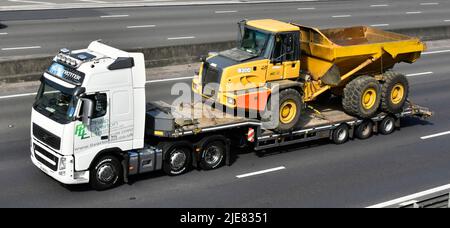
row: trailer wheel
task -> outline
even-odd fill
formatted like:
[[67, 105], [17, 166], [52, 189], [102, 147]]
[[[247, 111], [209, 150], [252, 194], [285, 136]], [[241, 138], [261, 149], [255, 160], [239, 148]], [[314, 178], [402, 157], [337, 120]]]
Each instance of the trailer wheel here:
[[395, 129], [395, 120], [394, 118], [390, 116], [386, 116], [380, 123], [379, 126], [379, 130], [381, 134], [386, 135], [391, 134]]
[[347, 113], [363, 118], [368, 118], [374, 115], [379, 107], [381, 98], [380, 93], [380, 85], [378, 81], [372, 77], [368, 76], [359, 76], [347, 84], [344, 89], [344, 93], [342, 101], [343, 108]]
[[381, 109], [386, 112], [395, 114], [401, 112], [406, 101], [408, 96], [409, 90], [409, 84], [406, 76], [398, 73], [392, 72], [386, 72], [384, 75], [386, 81], [382, 84], [381, 105]]
[[362, 139], [366, 139], [372, 136], [373, 130], [373, 122], [369, 120], [365, 120], [357, 126], [355, 130], [355, 134], [357, 138]]
[[349, 137], [349, 129], [347, 125], [345, 124], [341, 124], [341, 125], [334, 129], [332, 133], [332, 139], [335, 144], [342, 144], [348, 141]]
[[120, 161], [116, 157], [108, 155], [100, 158], [96, 160], [96, 161], [92, 167], [94, 167], [90, 171], [90, 183], [93, 189], [98, 190], [105, 190], [114, 187], [119, 183], [121, 179], [119, 178], [123, 176], [123, 170]]
[[163, 171], [167, 174], [171, 176], [179, 175], [187, 171], [191, 162], [191, 151], [187, 148], [180, 146], [173, 146], [173, 147], [169, 149], [170, 150], [166, 152], [164, 161], [163, 162]]
[[199, 164], [202, 169], [207, 170], [211, 170], [220, 167], [222, 164], [224, 159], [226, 147], [224, 143], [220, 141], [214, 141], [209, 143], [203, 148], [200, 159], [200, 163]]

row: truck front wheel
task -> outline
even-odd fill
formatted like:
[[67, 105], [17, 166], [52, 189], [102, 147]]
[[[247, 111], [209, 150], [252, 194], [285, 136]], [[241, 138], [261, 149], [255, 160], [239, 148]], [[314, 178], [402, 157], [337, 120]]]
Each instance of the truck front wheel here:
[[108, 155], [97, 159], [92, 168], [90, 172], [90, 183], [93, 189], [98, 190], [105, 190], [116, 186], [120, 181], [122, 176], [123, 170], [120, 161], [116, 157]]

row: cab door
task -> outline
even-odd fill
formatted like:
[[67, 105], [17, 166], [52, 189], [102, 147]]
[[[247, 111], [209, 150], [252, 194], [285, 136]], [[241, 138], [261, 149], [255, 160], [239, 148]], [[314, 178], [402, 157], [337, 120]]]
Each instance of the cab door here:
[[271, 81], [285, 79], [291, 79], [299, 77], [300, 68], [299, 47], [299, 32], [288, 32], [286, 33], [277, 34], [275, 40], [274, 48], [270, 64], [269, 63], [266, 79], [267, 81]]
[[[109, 92], [105, 91], [103, 92], [99, 92], [92, 94], [87, 94], [84, 98], [90, 99], [94, 105], [94, 109], [90, 125], [86, 126], [79, 120], [76, 121], [75, 126], [75, 133], [74, 146], [75, 152], [79, 153], [84, 152], [91, 150], [96, 150], [95, 147], [100, 147], [105, 144], [109, 142], [110, 118], [110, 112], [108, 102], [109, 96]], [[83, 113], [82, 109], [79, 113]]]

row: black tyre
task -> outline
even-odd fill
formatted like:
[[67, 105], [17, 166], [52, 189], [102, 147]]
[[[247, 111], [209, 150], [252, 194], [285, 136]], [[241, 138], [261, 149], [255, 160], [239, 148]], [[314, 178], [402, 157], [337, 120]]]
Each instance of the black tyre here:
[[287, 132], [294, 129], [300, 119], [302, 107], [302, 99], [301, 94], [297, 91], [293, 89], [285, 89], [280, 92], [279, 98], [279, 102], [278, 117], [273, 116], [272, 118], [278, 118], [277, 126], [275, 130], [279, 132]]
[[382, 92], [381, 93], [381, 109], [386, 112], [395, 114], [401, 112], [407, 99], [409, 92], [409, 84], [406, 76], [398, 73], [392, 72], [387, 72], [383, 75], [385, 80], [381, 88]]
[[347, 125], [345, 124], [343, 124], [337, 127], [337, 128], [333, 130], [332, 135], [332, 139], [335, 144], [342, 144], [348, 141], [349, 137], [349, 129]]
[[344, 91], [342, 102], [344, 110], [351, 115], [353, 115], [362, 118], [368, 118], [373, 116], [376, 112], [380, 104], [381, 97], [380, 94], [380, 85], [378, 81], [372, 77], [366, 76], [361, 76], [354, 79], [345, 86]]
[[215, 169], [221, 166], [222, 165], [224, 160], [226, 147], [224, 143], [220, 141], [213, 141], [204, 146], [200, 156], [200, 164], [199, 162], [200, 168], [201, 168], [205, 170], [210, 170]]
[[362, 139], [366, 139], [372, 136], [373, 130], [373, 122], [369, 120], [366, 120], [361, 123], [355, 128], [355, 134], [357, 138]]
[[395, 120], [394, 118], [390, 116], [387, 116], [380, 122], [379, 127], [379, 132], [384, 135], [386, 135], [390, 134], [395, 131]]
[[181, 146], [175, 146], [177, 145], [173, 146], [165, 153], [165, 157], [163, 163], [163, 171], [167, 174], [173, 176], [182, 174], [188, 170], [190, 166], [191, 162], [191, 152], [188, 148]]
[[93, 189], [98, 190], [105, 190], [114, 187], [119, 184], [122, 180], [123, 175], [123, 171], [122, 166], [120, 162], [116, 157], [112, 156], [105, 156], [96, 160], [92, 167], [90, 171], [90, 183]]

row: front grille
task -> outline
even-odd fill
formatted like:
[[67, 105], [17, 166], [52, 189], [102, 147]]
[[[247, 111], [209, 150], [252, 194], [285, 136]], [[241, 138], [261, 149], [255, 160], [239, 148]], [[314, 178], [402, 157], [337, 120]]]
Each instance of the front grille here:
[[[35, 144], [34, 145], [34, 156], [39, 162], [43, 164], [49, 168], [54, 171], [57, 171], [58, 163], [58, 158], [44, 149], [39, 146]], [[55, 164], [50, 163], [50, 162], [40, 156], [44, 156], [50, 160], [52, 160]], [[41, 155], [38, 155], [36, 152], [36, 151], [40, 153]]]
[[61, 142], [61, 138], [53, 134], [34, 123], [33, 124], [33, 133], [34, 137], [35, 137], [43, 143], [51, 147], [56, 150], [60, 150]]
[[221, 79], [221, 75], [219, 71], [208, 64], [204, 64], [204, 67], [202, 75], [202, 82], [203, 94], [211, 97], [212, 96], [216, 95]]

